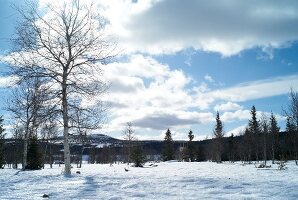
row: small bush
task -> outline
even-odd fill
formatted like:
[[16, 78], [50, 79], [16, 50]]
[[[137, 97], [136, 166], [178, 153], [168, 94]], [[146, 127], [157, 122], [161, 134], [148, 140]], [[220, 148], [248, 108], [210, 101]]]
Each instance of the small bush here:
[[135, 167], [143, 167], [145, 163], [145, 157], [143, 153], [143, 148], [142, 150], [141, 146], [136, 146], [134, 147], [133, 147], [130, 157], [131, 161], [133, 162]]

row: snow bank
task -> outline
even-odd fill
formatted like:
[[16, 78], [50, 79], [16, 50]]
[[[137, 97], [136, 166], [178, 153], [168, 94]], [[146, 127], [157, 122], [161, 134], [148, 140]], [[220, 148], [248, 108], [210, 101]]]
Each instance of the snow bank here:
[[[298, 167], [292, 162], [287, 164], [288, 170], [277, 170], [277, 165], [273, 165], [271, 169], [258, 169], [251, 165], [241, 166], [240, 163], [232, 164], [227, 163], [219, 164], [209, 162], [197, 163], [168, 162], [166, 163], [158, 163], [156, 167], [150, 167], [149, 164], [142, 168], [137, 168], [129, 167], [128, 173], [123, 169], [128, 167], [124, 164], [105, 165], [95, 164], [85, 164], [82, 169], [72, 168], [73, 176], [68, 178], [61, 175], [62, 167], [55, 166], [52, 170], [47, 165], [46, 169], [37, 171], [21, 171], [13, 169], [6, 169], [0, 170], [0, 199], [42, 199], [43, 194], [48, 194], [50, 199], [160, 199], [298, 199]], [[80, 170], [81, 174], [76, 174], [76, 170]]]

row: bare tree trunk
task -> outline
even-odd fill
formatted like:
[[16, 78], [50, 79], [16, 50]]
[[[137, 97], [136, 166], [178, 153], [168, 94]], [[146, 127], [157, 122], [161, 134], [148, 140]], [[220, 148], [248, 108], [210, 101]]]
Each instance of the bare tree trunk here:
[[23, 157], [22, 171], [23, 169], [24, 171], [27, 165], [27, 155], [28, 145], [28, 141], [27, 136], [25, 136], [24, 141]]
[[82, 144], [81, 154], [80, 155], [79, 168], [83, 167], [82, 166], [83, 153], [84, 149], [84, 144]]
[[84, 138], [85, 140], [83, 133], [82, 134], [80, 130], [80, 132], [81, 136], [80, 134], [82, 146], [80, 154], [79, 164], [79, 168], [83, 167], [82, 166], [82, 162], [84, 149], [85, 143]]
[[28, 146], [29, 130], [29, 125], [27, 121], [27, 123], [24, 137], [24, 144], [23, 155], [23, 159], [22, 170], [26, 170], [25, 169], [27, 165], [27, 158]]
[[266, 167], [267, 161], [267, 150], [266, 139], [264, 136], [264, 148], [263, 146], [264, 153], [263, 151], [264, 155], [264, 163]]
[[66, 83], [66, 79], [64, 79], [62, 87], [62, 103], [63, 111], [63, 120], [64, 128], [63, 126], [64, 144], [64, 159], [65, 169], [64, 174], [67, 176], [71, 175], [71, 170], [70, 155], [70, 151], [68, 139], [69, 139], [69, 131], [68, 120], [69, 122], [68, 113], [68, 107], [67, 98], [67, 94], [66, 87], [67, 89]]
[[48, 140], [46, 140], [46, 143], [44, 149], [43, 162], [43, 170], [46, 162], [47, 152], [48, 144]]
[[53, 161], [52, 158], [52, 148], [50, 143], [49, 148], [49, 158], [50, 168], [52, 168]]
[[275, 151], [273, 143], [272, 145], [272, 164], [276, 163], [275, 162]]

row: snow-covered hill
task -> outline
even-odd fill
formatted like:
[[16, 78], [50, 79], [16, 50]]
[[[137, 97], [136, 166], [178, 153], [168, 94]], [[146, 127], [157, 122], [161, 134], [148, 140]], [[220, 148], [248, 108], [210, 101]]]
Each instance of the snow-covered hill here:
[[[61, 175], [62, 167], [55, 166], [51, 170], [47, 165], [45, 169], [36, 171], [21, 171], [13, 169], [6, 169], [0, 170], [0, 199], [42, 199], [43, 194], [48, 194], [50, 199], [138, 199], [172, 199], [246, 199], [298, 199], [298, 167], [292, 162], [287, 164], [288, 170], [278, 170], [277, 165], [273, 165], [272, 168], [260, 170], [251, 165], [242, 166], [238, 163], [233, 164], [227, 163], [219, 164], [208, 162], [196, 163], [170, 162], [158, 163], [156, 167], [149, 166], [149, 163], [143, 168], [138, 168], [128, 167], [125, 164], [104, 165], [98, 164], [86, 164], [80, 169], [72, 168], [73, 174], [69, 179]], [[80, 171], [80, 174], [76, 174], [75, 171]], [[123, 169], [128, 168], [128, 173]]]
[[[97, 146], [102, 146], [106, 145], [115, 144], [115, 145], [121, 143], [121, 140], [102, 134], [89, 134], [91, 135], [87, 135], [87, 138], [83, 140], [86, 143]], [[80, 136], [76, 135], [70, 135], [69, 138], [69, 142], [72, 144], [80, 144], [82, 143], [82, 139]], [[59, 136], [59, 137], [54, 139], [53, 142], [56, 143], [63, 143], [63, 136]]]

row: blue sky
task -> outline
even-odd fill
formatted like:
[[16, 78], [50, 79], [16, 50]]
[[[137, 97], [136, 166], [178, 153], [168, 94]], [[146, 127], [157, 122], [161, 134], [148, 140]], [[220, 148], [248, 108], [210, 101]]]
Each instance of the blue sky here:
[[[106, 77], [111, 82], [111, 89], [104, 99], [112, 105], [108, 115], [108, 119], [103, 129], [98, 132], [120, 138], [126, 122], [132, 122], [135, 128], [138, 139], [162, 139], [166, 128], [170, 128], [174, 135], [174, 139], [186, 139], [188, 130], [192, 129], [197, 140], [212, 136], [215, 114], [218, 109], [224, 123], [226, 135], [232, 133], [237, 134], [247, 123], [252, 105], [256, 106], [260, 117], [263, 112], [267, 116], [271, 111], [277, 116], [280, 126], [284, 129], [284, 121], [282, 108], [287, 106], [290, 87], [298, 91], [298, 3], [293, 1], [226, 1], [201, 1], [157, 0], [121, 1], [114, 0], [110, 1], [96, 1], [96, 7], [102, 16], [108, 19], [107, 34], [111, 35], [117, 42], [121, 55], [111, 63], [104, 67]], [[17, 14], [10, 6], [11, 2], [18, 2], [11, 0], [0, 1], [0, 54], [5, 55], [10, 48], [7, 40], [11, 37]], [[0, 80], [2, 97], [7, 93], [6, 85], [8, 79], [3, 72], [6, 70], [4, 64], [0, 64], [2, 76]], [[39, 0], [41, 7], [51, 1]]]

